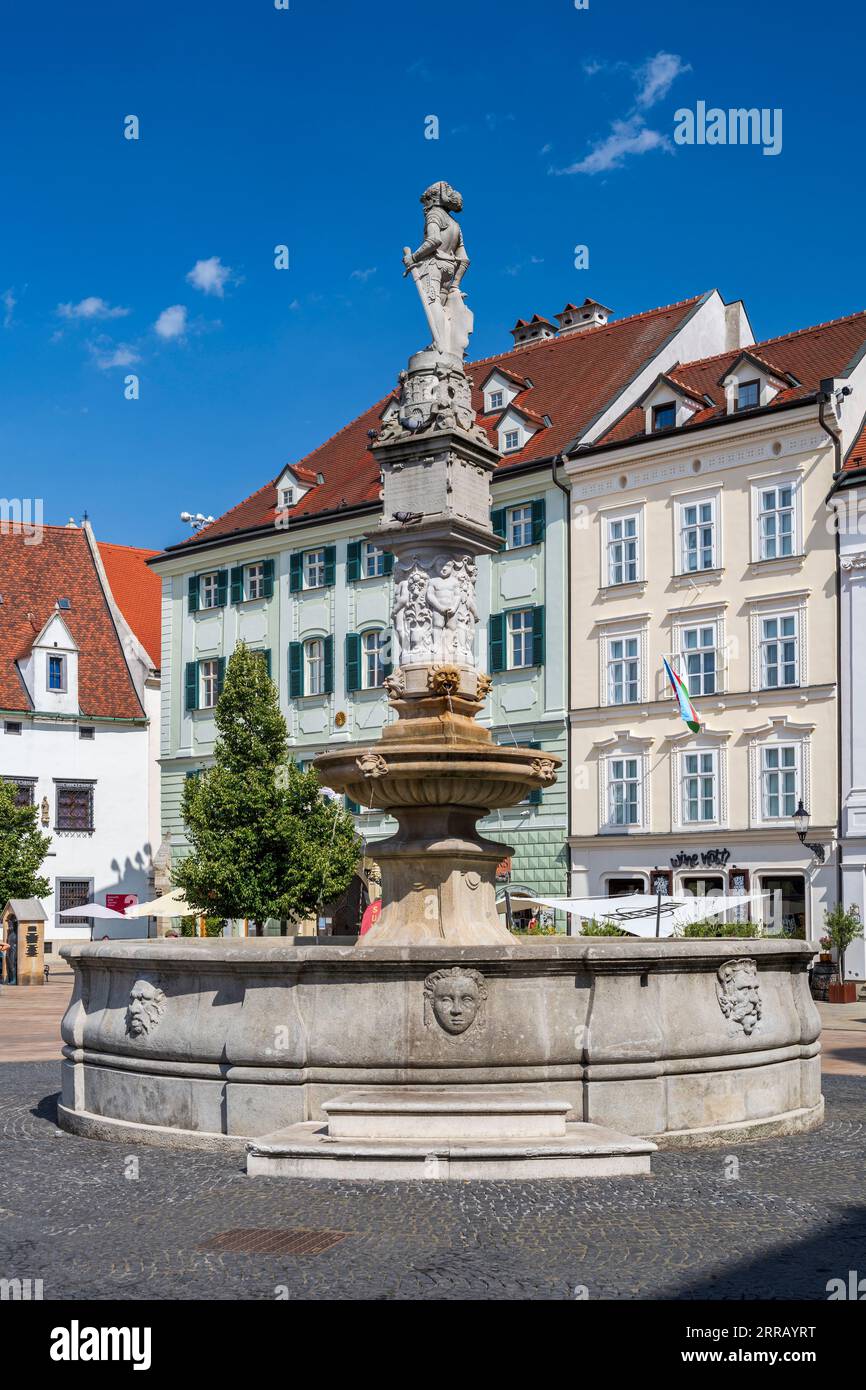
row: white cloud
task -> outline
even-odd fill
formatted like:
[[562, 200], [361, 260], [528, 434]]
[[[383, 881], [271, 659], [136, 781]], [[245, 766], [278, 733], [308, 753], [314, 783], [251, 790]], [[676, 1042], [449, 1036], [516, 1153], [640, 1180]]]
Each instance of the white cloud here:
[[113, 345], [104, 339], [87, 345], [95, 364], [100, 370], [106, 370], [131, 366], [141, 360], [140, 355], [133, 347], [127, 344], [121, 344]]
[[233, 281], [233, 273], [231, 268], [223, 265], [219, 257], [215, 256], [210, 258], [197, 261], [190, 272], [186, 276], [186, 280], [192, 285], [206, 294], [210, 294], [223, 298], [225, 284]]
[[101, 297], [89, 296], [74, 304], [70, 303], [58, 304], [56, 312], [60, 317], [72, 320], [100, 320], [117, 318], [130, 314], [130, 309], [119, 306], [111, 306]]
[[558, 174], [572, 174], [576, 173], [595, 174], [620, 168], [627, 157], [646, 153], [652, 150], [673, 150], [668, 136], [647, 127], [642, 117], [636, 115], [624, 120], [617, 120], [612, 123], [610, 134], [595, 145], [584, 159], [564, 168], [551, 171]]
[[8, 328], [12, 326], [14, 310], [16, 306], [17, 302], [12, 288], [5, 290], [0, 298], [2, 301], [4, 311], [3, 320], [3, 327]]
[[377, 273], [377, 267], [363, 269], [352, 270], [350, 278], [365, 283], [374, 275]]
[[185, 335], [187, 327], [187, 308], [182, 305], [175, 305], [167, 308], [160, 313], [154, 325], [155, 332], [165, 340], [173, 340], [181, 338]]
[[679, 55], [660, 51], [634, 72], [640, 85], [636, 101], [640, 108], [646, 110], [666, 97], [673, 83], [677, 77], [692, 70], [690, 64], [685, 64]]
[[[648, 127], [645, 113], [666, 97], [677, 77], [692, 70], [678, 55], [660, 51], [639, 66], [628, 68], [637, 86], [636, 102], [624, 116], [612, 121], [609, 133], [596, 141], [583, 159], [563, 168], [550, 168], [551, 174], [597, 174], [620, 168], [627, 158], [658, 150], [673, 152], [673, 146], [668, 135]], [[605, 69], [617, 70], [627, 65], [620, 63], [610, 65], [593, 61], [584, 63], [584, 72], [590, 77]]]

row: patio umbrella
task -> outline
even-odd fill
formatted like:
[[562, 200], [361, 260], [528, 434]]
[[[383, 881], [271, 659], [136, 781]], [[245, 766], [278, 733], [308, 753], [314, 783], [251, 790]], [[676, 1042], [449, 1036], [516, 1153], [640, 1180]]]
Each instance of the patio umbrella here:
[[59, 917], [68, 918], [117, 919], [124, 920], [124, 914], [99, 903], [94, 902], [66, 909], [59, 913]]
[[187, 902], [183, 888], [177, 888], [152, 901], [133, 905], [126, 910], [126, 918], [133, 918], [154, 916], [163, 918], [182, 917], [190, 915], [192, 910]]

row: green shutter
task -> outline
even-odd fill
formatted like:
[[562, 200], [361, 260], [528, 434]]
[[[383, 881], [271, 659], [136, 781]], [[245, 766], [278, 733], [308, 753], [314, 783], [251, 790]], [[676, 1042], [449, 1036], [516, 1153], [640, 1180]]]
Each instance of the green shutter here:
[[217, 574], [217, 606], [226, 606], [228, 595], [228, 570], [220, 570]]
[[185, 707], [187, 711], [196, 710], [198, 703], [198, 665], [196, 661], [186, 663], [185, 680]]
[[188, 611], [191, 613], [197, 612], [199, 608], [199, 575], [194, 575], [189, 577], [188, 584]]
[[217, 661], [217, 701], [219, 698], [223, 689], [225, 676], [226, 658], [221, 656]]
[[264, 559], [263, 566], [263, 590], [265, 598], [272, 598], [274, 591], [274, 580], [275, 566], [273, 558]]
[[545, 538], [546, 518], [545, 498], [533, 500], [531, 504], [532, 512], [532, 544], [542, 544]]
[[347, 633], [345, 641], [345, 662], [346, 688], [347, 692], [354, 692], [360, 690], [362, 685], [361, 678], [361, 639], [359, 634], [353, 633]]
[[324, 548], [324, 554], [325, 586], [331, 586], [335, 584], [336, 566], [336, 546], [331, 545]]
[[272, 666], [271, 649], [264, 649], [261, 656], [263, 656], [268, 677], [270, 678], [272, 674]]
[[324, 690], [326, 694], [331, 694], [334, 690], [334, 640], [333, 635], [327, 635], [324, 640]]
[[359, 580], [361, 576], [361, 541], [350, 541], [347, 546], [347, 565], [346, 576], [347, 582], [354, 582]]
[[383, 572], [385, 576], [389, 576], [393, 573], [395, 557], [393, 553], [385, 550], [384, 555], [384, 567]]
[[289, 646], [289, 692], [290, 698], [298, 698], [303, 696], [303, 644], [299, 642], [291, 642]]
[[491, 674], [506, 670], [505, 627], [506, 618], [504, 614], [492, 614], [489, 619], [489, 669]]
[[533, 619], [533, 665], [538, 666], [543, 666], [545, 661], [545, 613], [544, 606], [538, 606], [532, 609]]
[[506, 537], [506, 510], [503, 508], [491, 511], [491, 523], [494, 535], [504, 541]]
[[345, 806], [347, 811], [352, 815], [356, 815], [360, 814], [361, 806], [346, 794], [344, 797]]
[[244, 567], [240, 566], [231, 569], [231, 601], [234, 605], [244, 602]]
[[290, 556], [290, 592], [298, 592], [302, 590], [303, 586], [303, 556], [302, 552], [293, 552]]

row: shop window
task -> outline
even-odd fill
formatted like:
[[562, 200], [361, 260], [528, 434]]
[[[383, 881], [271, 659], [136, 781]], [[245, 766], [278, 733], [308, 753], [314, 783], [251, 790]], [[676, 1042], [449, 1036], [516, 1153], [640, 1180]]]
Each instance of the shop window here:
[[781, 876], [761, 875], [760, 885], [762, 893], [770, 895], [763, 906], [765, 928], [773, 934], [800, 939], [806, 939], [806, 901], [805, 880], [802, 875]]

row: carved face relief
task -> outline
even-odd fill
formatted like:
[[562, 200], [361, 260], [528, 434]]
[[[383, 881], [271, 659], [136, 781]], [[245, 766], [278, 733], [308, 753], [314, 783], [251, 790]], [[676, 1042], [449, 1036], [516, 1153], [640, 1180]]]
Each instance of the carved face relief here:
[[163, 991], [152, 982], [142, 978], [136, 981], [130, 993], [126, 1015], [126, 1030], [128, 1035], [133, 1038], [147, 1035], [155, 1029], [161, 1019], [165, 1006], [165, 997]]
[[425, 1007], [425, 1021], [429, 1027], [429, 1010], [444, 1031], [452, 1035], [462, 1034], [469, 1029], [482, 1009], [487, 997], [487, 991], [483, 976], [477, 970], [455, 967], [438, 971], [427, 977], [424, 983]]
[[751, 1035], [762, 1016], [762, 1002], [756, 962], [751, 957], [725, 962], [717, 972], [716, 992], [723, 1015], [733, 1023], [741, 1027], [746, 1036]]

